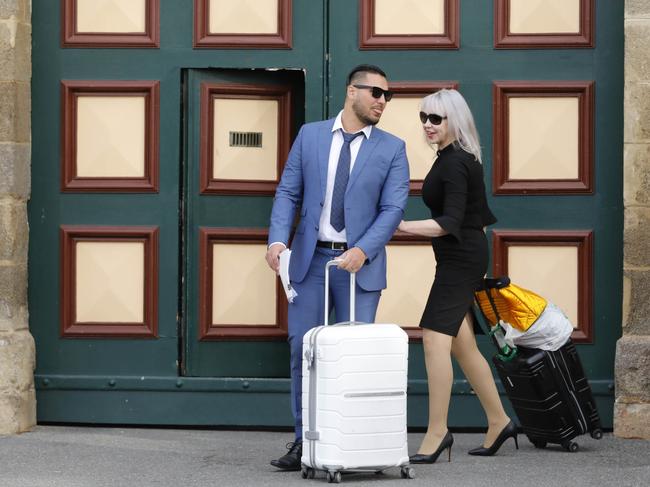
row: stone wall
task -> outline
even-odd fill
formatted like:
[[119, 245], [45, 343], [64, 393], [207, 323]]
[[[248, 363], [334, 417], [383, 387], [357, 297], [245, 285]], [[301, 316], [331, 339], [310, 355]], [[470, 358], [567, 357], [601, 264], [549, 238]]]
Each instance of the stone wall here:
[[625, 88], [624, 109], [625, 113], [624, 144], [624, 286], [623, 309], [623, 337], [617, 342], [616, 359], [616, 398], [614, 414], [614, 430], [616, 435], [621, 437], [650, 439], [650, 57], [648, 49], [650, 42], [650, 0], [626, 0], [625, 10]]
[[31, 140], [30, 128], [31, 30], [31, 0], [0, 0], [0, 434], [18, 433], [29, 429], [36, 423], [36, 405], [33, 375], [35, 358], [34, 342], [28, 328], [27, 309], [27, 267], [28, 227], [26, 207], [30, 192], [30, 162]]

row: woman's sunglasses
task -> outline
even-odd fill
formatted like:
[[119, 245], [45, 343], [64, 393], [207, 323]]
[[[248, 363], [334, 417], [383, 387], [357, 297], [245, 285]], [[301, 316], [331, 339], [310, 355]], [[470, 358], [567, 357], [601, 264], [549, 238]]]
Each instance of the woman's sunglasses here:
[[389, 90], [385, 90], [379, 87], [367, 85], [357, 84], [352, 85], [359, 89], [367, 89], [371, 90], [371, 94], [373, 98], [379, 99], [383, 95], [386, 101], [389, 102], [392, 98], [393, 92]]
[[420, 111], [419, 114], [420, 119], [423, 124], [425, 124], [427, 120], [433, 125], [440, 125], [442, 121], [443, 120], [447, 118], [446, 116], [441, 116], [437, 114], [428, 114], [424, 112]]

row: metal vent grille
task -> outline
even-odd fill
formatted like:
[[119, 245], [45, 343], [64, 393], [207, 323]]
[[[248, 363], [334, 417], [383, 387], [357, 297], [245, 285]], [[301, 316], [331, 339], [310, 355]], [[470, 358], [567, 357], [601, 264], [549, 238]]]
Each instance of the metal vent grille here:
[[262, 132], [232, 132], [232, 130], [229, 134], [229, 143], [231, 147], [262, 147]]

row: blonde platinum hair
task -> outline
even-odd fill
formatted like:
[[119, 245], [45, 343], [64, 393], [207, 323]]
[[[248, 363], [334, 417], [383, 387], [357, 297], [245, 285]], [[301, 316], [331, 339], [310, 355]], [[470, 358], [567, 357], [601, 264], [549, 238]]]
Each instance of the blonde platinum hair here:
[[442, 89], [434, 93], [423, 98], [420, 105], [420, 109], [424, 112], [428, 114], [434, 113], [447, 118], [447, 125], [449, 133], [454, 140], [454, 143], [465, 151], [474, 155], [477, 161], [482, 162], [480, 143], [478, 134], [472, 114], [464, 98], [457, 90], [451, 89]]

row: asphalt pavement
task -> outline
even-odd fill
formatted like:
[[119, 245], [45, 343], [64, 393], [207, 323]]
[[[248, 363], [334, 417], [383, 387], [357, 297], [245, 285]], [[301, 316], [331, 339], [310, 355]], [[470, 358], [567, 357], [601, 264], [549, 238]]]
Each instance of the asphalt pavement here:
[[[0, 487], [158, 487], [303, 486], [328, 484], [322, 473], [312, 480], [301, 479], [300, 472], [279, 472], [268, 462], [286, 452], [284, 445], [293, 439], [289, 432], [220, 430], [214, 429], [166, 429], [119, 427], [38, 426], [30, 433], [0, 437]], [[650, 441], [618, 439], [608, 432], [600, 441], [587, 436], [576, 438], [581, 450], [573, 454], [553, 445], [542, 450], [534, 448], [522, 434], [519, 438], [520, 450], [515, 450], [514, 441], [508, 440], [494, 457], [474, 457], [467, 454], [468, 450], [481, 444], [483, 435], [475, 433], [455, 433], [450, 463], [443, 454], [435, 465], [414, 465], [416, 479], [401, 479], [399, 469], [392, 469], [383, 474], [345, 474], [341, 483], [352, 486], [456, 487], [491, 486], [547, 487], [552, 486], [590, 487], [615, 486], [650, 486]], [[409, 451], [414, 453], [424, 433], [409, 433]]]

